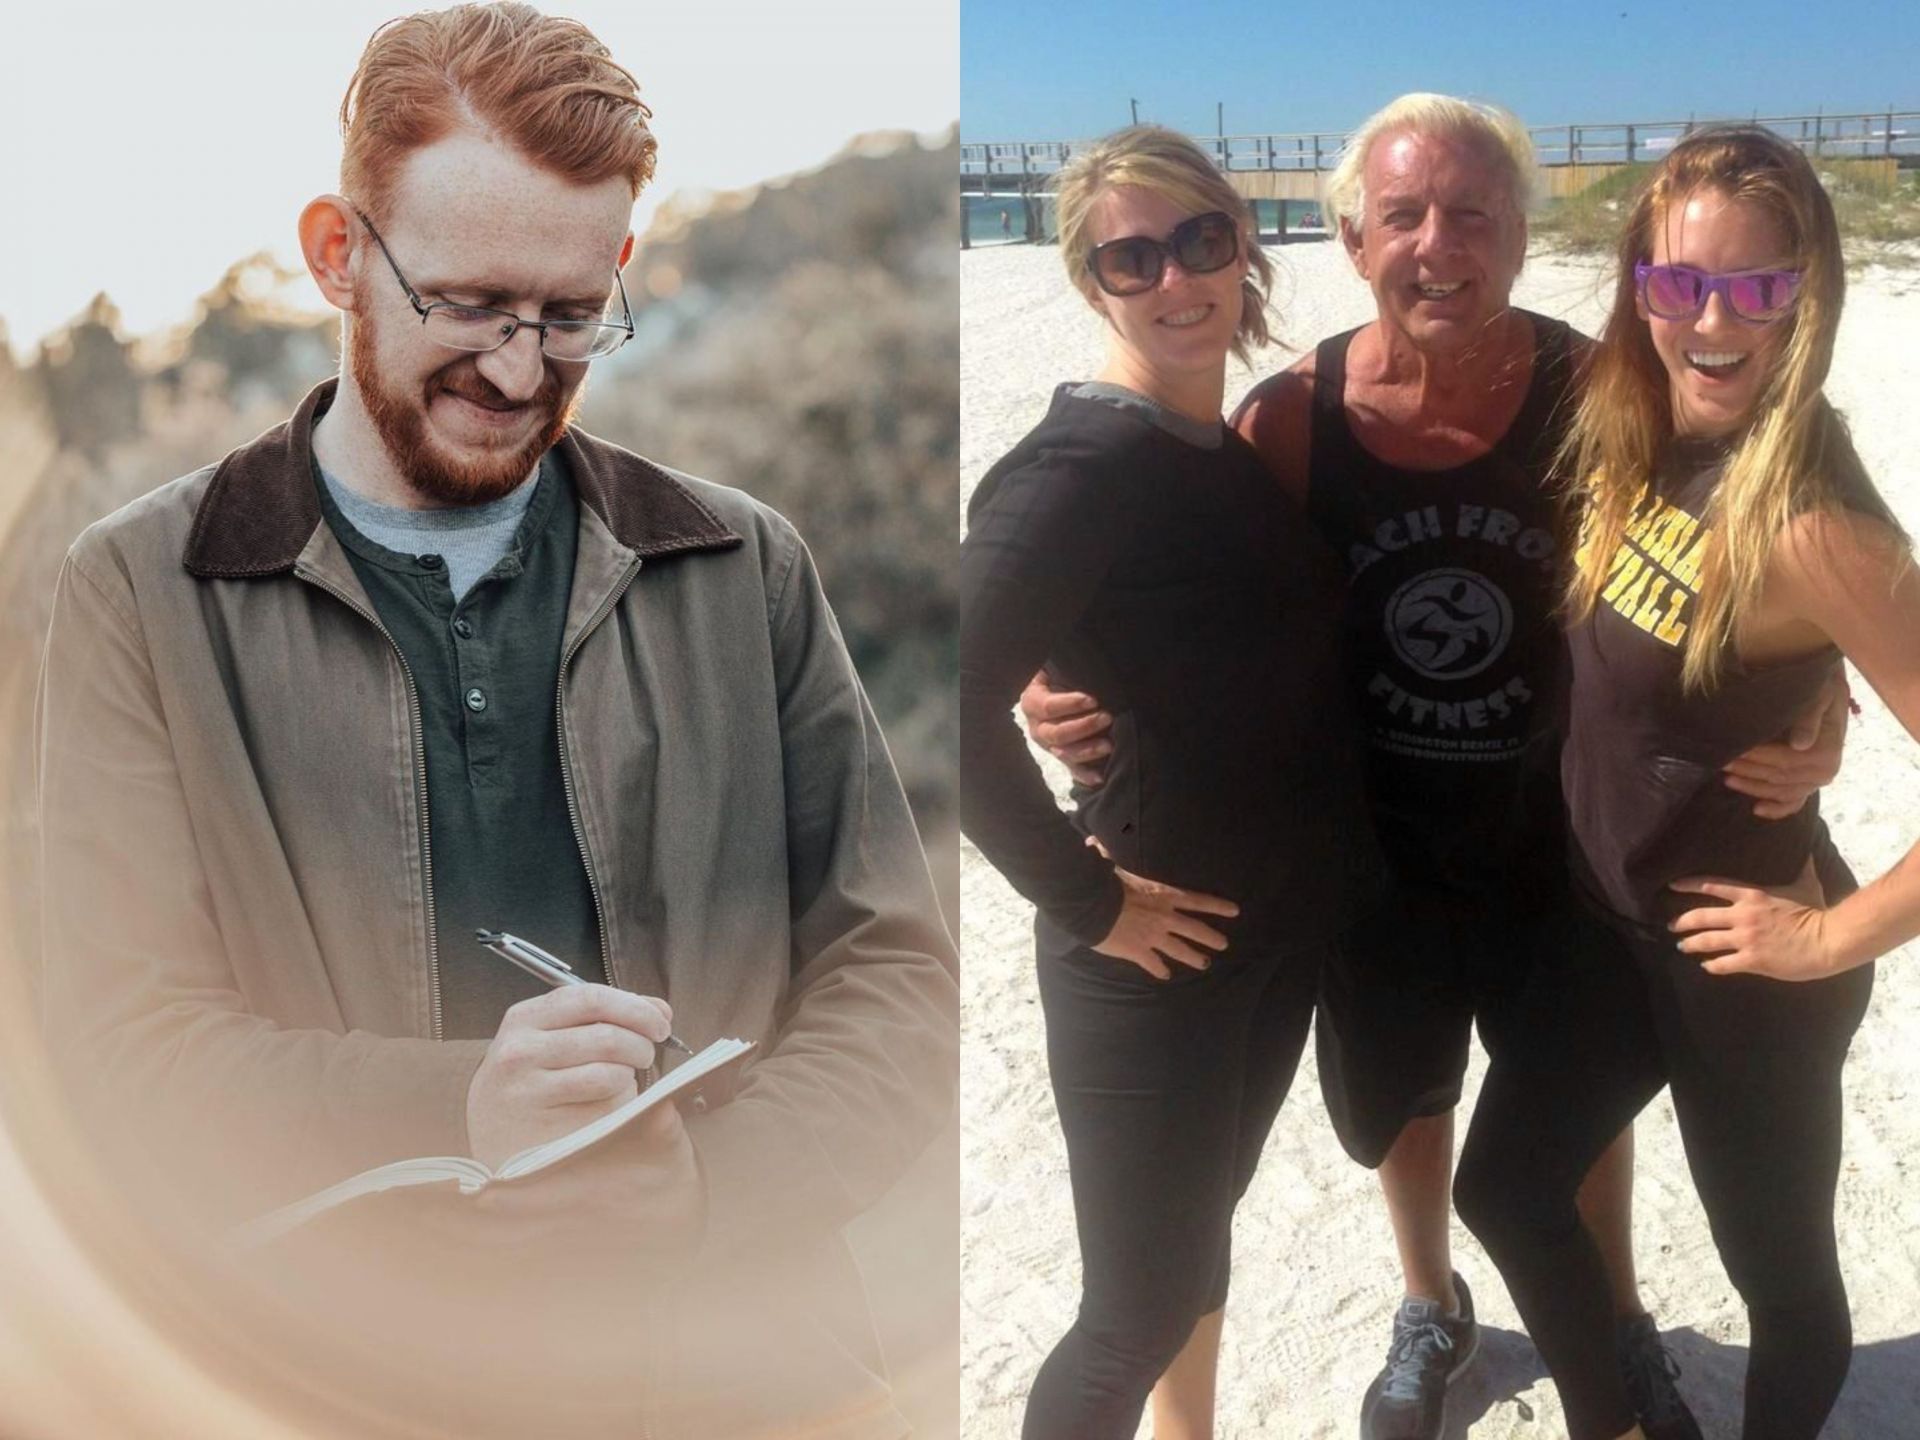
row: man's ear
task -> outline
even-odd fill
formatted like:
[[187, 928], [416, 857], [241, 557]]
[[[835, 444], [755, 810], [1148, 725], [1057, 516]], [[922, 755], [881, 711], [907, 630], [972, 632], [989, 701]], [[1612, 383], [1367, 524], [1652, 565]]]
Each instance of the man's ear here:
[[630, 230], [625, 237], [616, 262], [616, 269], [624, 270], [631, 259], [635, 246], [635, 234]]
[[350, 312], [354, 309], [355, 291], [351, 261], [356, 241], [353, 207], [342, 196], [329, 194], [317, 197], [304, 208], [299, 218], [298, 231], [302, 255], [319, 289], [329, 304], [340, 310]]
[[1362, 236], [1347, 217], [1341, 215], [1337, 222], [1342, 243], [1353, 266], [1363, 280], [1370, 280], [1369, 268], [1364, 252]]

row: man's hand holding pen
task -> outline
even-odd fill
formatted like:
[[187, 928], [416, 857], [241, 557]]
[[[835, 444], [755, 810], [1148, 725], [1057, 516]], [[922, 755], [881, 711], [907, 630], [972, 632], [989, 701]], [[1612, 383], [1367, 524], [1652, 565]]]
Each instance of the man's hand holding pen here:
[[467, 1100], [468, 1145], [474, 1157], [491, 1166], [532, 1145], [563, 1135], [634, 1097], [641, 1077], [655, 1063], [656, 1049], [671, 1034], [671, 1011], [665, 1001], [602, 985], [582, 984], [562, 987], [509, 1008], [470, 1085]]
[[[583, 981], [560, 959], [528, 941], [501, 931], [479, 931], [475, 938], [488, 950], [556, 988], [510, 1008], [470, 1085], [466, 1110], [472, 1156], [493, 1167], [526, 1147], [566, 1134], [634, 1097], [660, 1046], [693, 1053], [671, 1030], [671, 1008], [665, 1000]], [[522, 1185], [492, 1187], [478, 1198], [482, 1209], [520, 1221], [522, 1238], [532, 1236], [526, 1226], [553, 1231], [564, 1240], [579, 1233], [624, 1235], [636, 1243], [638, 1253], [662, 1255], [695, 1243], [704, 1220], [705, 1188], [677, 1105], [668, 1103], [638, 1118], [620, 1139]]]
[[[467, 1117], [471, 1152], [480, 1161], [494, 1166], [525, 1148], [565, 1134], [635, 1096], [642, 1076], [670, 1034], [671, 1013], [666, 1001], [596, 984], [565, 985], [509, 1008], [468, 1090]], [[666, 1255], [696, 1242], [704, 1219], [704, 1184], [677, 1106], [669, 1102], [638, 1118], [620, 1138], [522, 1183], [491, 1187], [477, 1199], [481, 1210], [516, 1222], [522, 1240], [547, 1232], [565, 1245], [580, 1236], [625, 1236], [632, 1254]]]

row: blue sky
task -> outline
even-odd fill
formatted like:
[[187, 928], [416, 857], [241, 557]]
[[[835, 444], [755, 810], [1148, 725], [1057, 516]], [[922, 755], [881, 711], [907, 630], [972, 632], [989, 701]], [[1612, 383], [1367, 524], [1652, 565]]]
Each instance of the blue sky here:
[[1563, 0], [1431, 0], [1423, 5], [1374, 0], [1287, 4], [1274, 0], [1190, 0], [1185, 6], [1124, 0], [962, 0], [961, 136], [969, 140], [1084, 138], [1127, 124], [1129, 97], [1140, 100], [1140, 117], [1198, 134], [1214, 132], [1216, 101], [1224, 101], [1227, 134], [1347, 129], [1398, 93], [1431, 89], [1498, 101], [1532, 125], [1642, 121], [1893, 108], [1920, 110], [1920, 5], [1911, 0], [1849, 0], [1827, 16], [1808, 0], [1757, 0], [1713, 5], [1625, 0], [1567, 3]]

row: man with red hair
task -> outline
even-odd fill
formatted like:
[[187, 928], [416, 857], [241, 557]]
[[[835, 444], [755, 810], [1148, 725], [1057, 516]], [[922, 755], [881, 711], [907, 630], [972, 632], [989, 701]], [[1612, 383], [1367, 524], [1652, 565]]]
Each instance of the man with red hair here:
[[[391, 1214], [417, 1256], [456, 1235], [460, 1262], [619, 1279], [620, 1304], [597, 1312], [617, 1398], [592, 1424], [708, 1437], [802, 1424], [809, 1435], [902, 1435], [839, 1229], [890, 1186], [947, 1119], [955, 1081], [955, 964], [907, 806], [802, 542], [785, 520], [741, 494], [661, 467], [570, 427], [588, 367], [633, 333], [619, 270], [632, 254], [631, 211], [656, 149], [634, 81], [582, 25], [497, 3], [411, 16], [375, 32], [343, 104], [342, 188], [307, 205], [298, 227], [309, 270], [343, 318], [345, 363], [283, 426], [91, 527], [73, 546], [59, 582], [43, 677], [40, 763], [48, 1021], [90, 1120], [201, 1227], [241, 1219], [384, 1161], [460, 1153], [491, 1163], [576, 1127], [633, 1095], [670, 1035], [747, 1037], [761, 1047], [731, 1100], [685, 1120], [669, 1105], [589, 1157], [415, 1231], [426, 1202]], [[632, 1377], [631, 1318], [667, 1276], [678, 1305], [664, 1330], [696, 1330], [694, 1298], [735, 1297], [708, 1319], [747, 1351], [699, 1345]], [[520, 931], [567, 959], [590, 984], [549, 990], [474, 946], [479, 927]], [[566, 1419], [539, 1393], [544, 1434]]]

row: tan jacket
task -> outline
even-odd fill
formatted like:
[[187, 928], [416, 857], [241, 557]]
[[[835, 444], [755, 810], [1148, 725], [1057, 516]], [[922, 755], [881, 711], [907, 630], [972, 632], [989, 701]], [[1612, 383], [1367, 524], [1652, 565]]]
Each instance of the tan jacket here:
[[[441, 976], [465, 938], [435, 934], [418, 704], [407, 669], [319, 510], [308, 467], [311, 424], [332, 396], [331, 382], [311, 394], [288, 423], [90, 527], [72, 547], [59, 582], [42, 679], [39, 762], [45, 911], [44, 992], [51, 1044], [92, 1091], [138, 1109], [148, 1137], [210, 1183], [193, 1200], [209, 1216], [242, 1218], [370, 1166], [411, 1155], [466, 1154], [465, 1095], [485, 1042], [439, 1040]], [[625, 956], [650, 955], [664, 976], [678, 1031], [696, 1043], [736, 1034], [764, 1047], [733, 1099], [688, 1124], [707, 1186], [706, 1258], [818, 1243], [879, 1197], [941, 1126], [954, 1100], [957, 1043], [955, 961], [899, 784], [803, 545], [786, 521], [742, 494], [676, 474], [576, 430], [560, 442], [583, 503], [558, 694], [563, 763], [615, 984]]]

